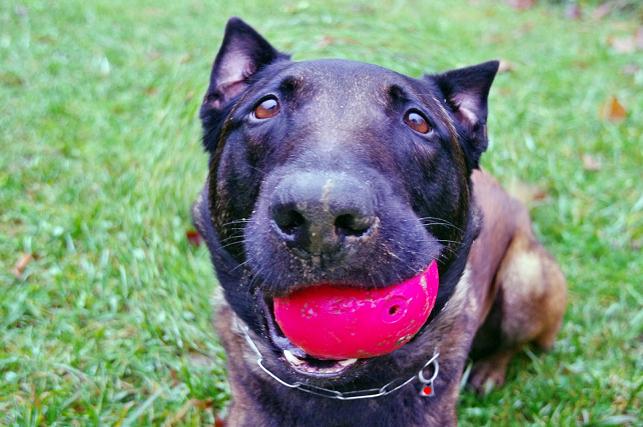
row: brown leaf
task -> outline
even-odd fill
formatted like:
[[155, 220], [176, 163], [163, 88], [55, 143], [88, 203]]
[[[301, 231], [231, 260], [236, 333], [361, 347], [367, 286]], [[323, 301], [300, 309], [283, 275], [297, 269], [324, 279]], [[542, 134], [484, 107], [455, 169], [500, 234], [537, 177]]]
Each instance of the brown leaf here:
[[600, 160], [591, 155], [587, 154], [583, 154], [582, 157], [583, 168], [588, 171], [597, 171], [601, 170], [602, 166], [602, 164]]
[[498, 73], [504, 73], [513, 71], [515, 68], [514, 64], [504, 59], [500, 59], [499, 64]]
[[322, 37], [322, 38], [318, 43], [318, 48], [324, 48], [335, 43], [335, 39], [332, 36], [326, 35]]
[[11, 271], [12, 274], [17, 278], [21, 278], [22, 274], [30, 262], [34, 259], [34, 255], [31, 253], [25, 253], [27, 254], [22, 254], [21, 258], [18, 260]]
[[630, 36], [624, 37], [614, 37], [610, 36], [607, 41], [611, 48], [617, 53], [627, 54], [635, 52], [636, 48], [635, 38]]
[[615, 96], [611, 96], [609, 100], [604, 104], [601, 110], [601, 116], [604, 120], [608, 120], [614, 122], [618, 122], [624, 120], [627, 116], [627, 111], [623, 105], [619, 101]]
[[643, 26], [639, 26], [634, 33], [628, 36], [622, 37], [615, 37], [611, 36], [607, 38], [608, 43], [615, 52], [620, 53], [626, 54], [633, 53], [639, 50], [643, 50]]
[[531, 8], [535, 6], [537, 2], [537, 0], [507, 0], [508, 5], [517, 10], [526, 10]]
[[569, 3], [565, 10], [565, 18], [569, 19], [570, 20], [577, 20], [581, 19], [582, 15], [582, 10], [580, 5], [576, 3]]
[[225, 427], [226, 425], [226, 421], [222, 418], [218, 416], [216, 416], [215, 420], [214, 427]]
[[546, 189], [539, 185], [535, 184], [527, 183], [517, 180], [512, 180], [507, 186], [507, 191], [514, 197], [523, 203], [528, 204], [535, 201], [541, 201], [547, 198], [549, 194]]
[[599, 20], [611, 13], [614, 4], [614, 0], [610, 1], [606, 1], [596, 8], [592, 14], [592, 17], [597, 20]]
[[200, 234], [196, 230], [192, 229], [186, 231], [185, 235], [191, 245], [197, 247], [201, 245], [202, 241]]
[[634, 75], [638, 73], [640, 69], [640, 67], [636, 64], [631, 63], [633, 64], [628, 64], [624, 66], [622, 72], [627, 75]]
[[194, 407], [198, 409], [203, 410], [209, 409], [213, 407], [213, 400], [209, 398], [207, 399], [191, 399], [191, 401]]

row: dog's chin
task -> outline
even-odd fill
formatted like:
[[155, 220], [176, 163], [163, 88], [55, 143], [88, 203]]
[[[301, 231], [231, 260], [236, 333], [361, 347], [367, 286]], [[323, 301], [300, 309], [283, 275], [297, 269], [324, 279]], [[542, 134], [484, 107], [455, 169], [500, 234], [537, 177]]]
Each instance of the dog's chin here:
[[277, 359], [290, 371], [296, 375], [305, 379], [330, 380], [345, 376], [351, 371], [364, 365], [368, 359], [360, 359], [354, 358], [338, 360], [329, 360], [317, 358], [308, 354], [303, 350], [292, 343], [283, 333], [275, 320], [272, 299], [267, 298], [262, 301], [262, 310], [271, 346], [277, 355]]

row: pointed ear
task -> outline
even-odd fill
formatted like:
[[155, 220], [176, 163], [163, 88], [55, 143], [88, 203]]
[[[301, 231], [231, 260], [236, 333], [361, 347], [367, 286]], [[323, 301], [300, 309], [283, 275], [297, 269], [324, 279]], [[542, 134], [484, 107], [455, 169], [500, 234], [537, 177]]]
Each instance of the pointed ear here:
[[201, 115], [212, 109], [221, 110], [233, 98], [245, 90], [248, 85], [248, 78], [267, 65], [281, 59], [289, 59], [288, 55], [282, 54], [272, 47], [261, 35], [239, 18], [231, 17], [227, 23], [222, 44], [213, 64], [210, 79], [210, 83], [201, 108]]
[[498, 69], [499, 61], [489, 61], [477, 65], [448, 71], [442, 74], [432, 76], [443, 94], [446, 101], [452, 110], [465, 139], [465, 152], [468, 156], [470, 168], [477, 168], [481, 153], [487, 149], [487, 134], [486, 130], [487, 112], [487, 100], [490, 88]]

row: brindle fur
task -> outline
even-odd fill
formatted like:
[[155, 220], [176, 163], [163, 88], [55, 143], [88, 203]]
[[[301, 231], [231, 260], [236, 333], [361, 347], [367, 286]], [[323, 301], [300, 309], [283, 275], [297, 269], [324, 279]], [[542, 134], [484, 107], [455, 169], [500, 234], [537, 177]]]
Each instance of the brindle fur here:
[[[243, 269], [243, 245], [228, 251], [221, 242], [224, 236], [231, 238], [224, 224], [252, 215], [259, 191], [248, 182], [242, 183], [247, 193], [230, 198], [231, 182], [216, 182], [223, 175], [220, 162], [225, 162], [224, 146], [232, 125], [229, 119], [236, 107], [225, 108], [225, 93], [214, 93], [210, 87], [202, 111], [206, 131], [205, 145], [211, 153], [210, 179], [193, 208], [194, 222], [208, 244], [225, 296], [216, 300], [215, 326], [228, 356], [229, 378], [232, 396], [227, 423], [232, 426], [445, 426], [457, 424], [456, 405], [462, 373], [469, 356], [475, 361], [469, 380], [471, 386], [480, 393], [504, 382], [507, 365], [512, 356], [524, 345], [532, 343], [544, 349], [551, 347], [561, 324], [566, 302], [566, 284], [559, 267], [534, 236], [527, 209], [504, 191], [490, 175], [477, 169], [477, 158], [487, 145], [484, 126], [468, 137], [481, 145], [468, 146], [457, 139], [466, 133], [437, 100], [436, 114], [444, 120], [452, 140], [459, 176], [451, 177], [445, 185], [459, 187], [459, 196], [449, 203], [459, 206], [457, 214], [444, 219], [461, 226], [460, 233], [450, 230], [450, 238], [460, 244], [442, 264], [440, 290], [444, 297], [427, 324], [413, 340], [392, 354], [376, 359], [362, 377], [347, 379], [336, 387], [324, 383], [329, 388], [350, 389], [381, 385], [394, 378], [407, 377], [436, 351], [440, 352], [440, 371], [434, 385], [435, 397], [421, 398], [414, 383], [384, 397], [353, 401], [339, 401], [291, 390], [277, 383], [258, 368], [255, 354], [247, 344], [239, 327], [240, 323], [250, 325], [251, 335], [262, 353], [271, 354], [271, 348], [257, 323], [256, 299], [242, 294], [254, 284]], [[243, 88], [233, 87], [233, 96], [245, 97]], [[253, 31], [237, 20], [228, 25], [239, 25], [246, 33]]]

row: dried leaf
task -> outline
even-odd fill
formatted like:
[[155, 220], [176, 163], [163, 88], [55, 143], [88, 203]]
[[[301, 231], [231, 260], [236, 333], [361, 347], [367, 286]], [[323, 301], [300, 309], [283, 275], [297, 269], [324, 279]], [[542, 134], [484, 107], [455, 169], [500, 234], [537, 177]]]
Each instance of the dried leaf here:
[[12, 274], [17, 278], [21, 278], [22, 274], [30, 262], [34, 259], [34, 256], [31, 252], [26, 254], [22, 254], [21, 258], [18, 260], [11, 271]]
[[636, 64], [628, 64], [624, 66], [622, 72], [627, 75], [633, 75], [637, 74], [640, 70], [640, 67]]
[[638, 27], [636, 31], [632, 34], [628, 36], [624, 37], [608, 37], [607, 42], [615, 52], [620, 53], [626, 54], [633, 53], [639, 50], [643, 50], [643, 27]]
[[507, 0], [508, 5], [517, 10], [526, 10], [531, 8], [535, 6], [537, 2], [537, 0]]
[[623, 105], [619, 101], [615, 96], [611, 96], [609, 100], [604, 104], [601, 110], [601, 116], [604, 120], [608, 120], [614, 122], [618, 122], [624, 120], [627, 116], [627, 111]]
[[318, 43], [318, 48], [324, 48], [335, 43], [335, 39], [331, 36], [326, 35], [322, 37], [322, 38]]
[[205, 410], [209, 409], [213, 407], [213, 400], [209, 398], [210, 399], [191, 399], [191, 401], [194, 407], [201, 410]]
[[506, 60], [502, 59], [499, 62], [498, 74], [499, 73], [504, 73], [513, 71], [515, 68], [514, 64]]
[[507, 191], [514, 197], [523, 203], [528, 204], [535, 201], [541, 201], [547, 198], [549, 194], [545, 188], [536, 184], [527, 183], [517, 180], [512, 180], [507, 186]]
[[611, 13], [614, 3], [614, 1], [606, 1], [596, 8], [592, 14], [592, 18], [599, 20]]
[[583, 168], [588, 171], [598, 171], [602, 168], [602, 164], [600, 160], [591, 155], [587, 154], [583, 154], [582, 157]]
[[627, 54], [635, 52], [636, 46], [634, 38], [630, 36], [626, 37], [608, 37], [608, 43], [614, 51], [618, 53]]
[[565, 10], [565, 18], [569, 19], [570, 20], [577, 20], [581, 19], [582, 15], [582, 11], [581, 6], [577, 3], [569, 3]]
[[195, 229], [191, 229], [187, 231], [186, 231], [185, 235], [191, 245], [197, 247], [201, 245], [202, 241], [202, 239], [198, 231], [194, 230]]
[[640, 250], [642, 247], [643, 249], [643, 239], [635, 239], [630, 242], [630, 247], [634, 250]]

